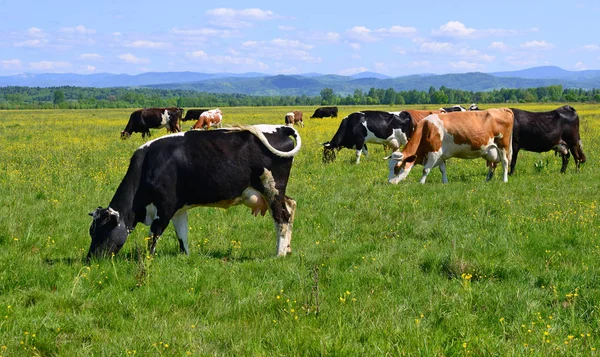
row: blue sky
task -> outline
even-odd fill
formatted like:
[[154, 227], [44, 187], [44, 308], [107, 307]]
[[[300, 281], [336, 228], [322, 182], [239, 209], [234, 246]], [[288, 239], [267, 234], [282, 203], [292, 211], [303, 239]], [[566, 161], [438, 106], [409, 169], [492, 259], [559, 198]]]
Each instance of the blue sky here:
[[365, 71], [372, 71], [394, 76], [422, 73], [449, 73], [509, 71], [544, 65], [554, 65], [570, 70], [600, 69], [600, 39], [596, 25], [600, 18], [600, 3], [588, 1], [499, 1], [489, 4], [484, 1], [400, 1], [372, 2], [300, 1], [159, 1], [19, 0], [0, 0], [0, 76], [24, 73], [129, 73], [177, 71], [288, 74], [312, 72], [347, 75]]

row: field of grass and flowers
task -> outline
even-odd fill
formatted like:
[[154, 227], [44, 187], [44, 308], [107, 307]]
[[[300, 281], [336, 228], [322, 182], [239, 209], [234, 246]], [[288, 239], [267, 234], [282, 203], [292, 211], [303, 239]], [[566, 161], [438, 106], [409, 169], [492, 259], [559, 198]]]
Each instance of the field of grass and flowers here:
[[[485, 183], [486, 168], [484, 160], [450, 160], [447, 166], [449, 183], [443, 186], [439, 169], [431, 172], [426, 185], [417, 184], [422, 171], [416, 168], [401, 185], [387, 185], [387, 165], [381, 145], [370, 145], [370, 156], [354, 166], [354, 150], [342, 150], [333, 164], [322, 164], [320, 143], [330, 140], [343, 117], [360, 107], [340, 107], [339, 118], [308, 119], [315, 107], [304, 107], [305, 128], [299, 130], [304, 145], [294, 164], [287, 193], [298, 202], [292, 242], [293, 255], [277, 259], [275, 233], [271, 217], [253, 217], [245, 205], [229, 209], [199, 208], [190, 211], [190, 256], [180, 255], [172, 225], [166, 231], [153, 257], [146, 254], [147, 227], [139, 224], [120, 253], [110, 259], [84, 264], [89, 242], [90, 213], [98, 206], [106, 207], [125, 173], [132, 152], [143, 143], [140, 133], [125, 142], [118, 137], [132, 110], [68, 110], [0, 111], [0, 356], [62, 356], [311, 355], [536, 356], [597, 355], [600, 344], [600, 219], [598, 214], [600, 175], [595, 153], [600, 150], [600, 105], [576, 104], [581, 120], [581, 135], [588, 161], [577, 173], [572, 159], [565, 175], [559, 174], [561, 160], [552, 153], [537, 154], [521, 151], [515, 174], [502, 184], [500, 167], [492, 181]], [[225, 124], [281, 123], [290, 108], [276, 107], [223, 108]], [[563, 103], [516, 105], [527, 110], [551, 110]], [[163, 129], [153, 131], [153, 138], [166, 134]], [[385, 110], [402, 109], [382, 105]]]

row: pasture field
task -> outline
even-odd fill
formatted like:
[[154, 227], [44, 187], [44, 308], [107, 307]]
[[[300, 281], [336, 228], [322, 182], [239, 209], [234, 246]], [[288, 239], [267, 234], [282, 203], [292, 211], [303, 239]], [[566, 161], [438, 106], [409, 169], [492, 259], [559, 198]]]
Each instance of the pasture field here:
[[[600, 105], [574, 104], [581, 117], [581, 135], [588, 161], [577, 173], [572, 159], [565, 174], [559, 174], [561, 160], [552, 153], [537, 154], [521, 151], [515, 174], [502, 184], [500, 167], [492, 181], [485, 183], [486, 168], [484, 160], [450, 160], [447, 165], [449, 183], [443, 186], [439, 170], [433, 170], [424, 186], [418, 183], [422, 171], [417, 167], [401, 185], [387, 185], [387, 165], [382, 145], [370, 145], [370, 156], [353, 165], [355, 150], [341, 150], [335, 163], [322, 164], [320, 143], [330, 140], [343, 117], [360, 107], [340, 107], [339, 118], [308, 119], [315, 108], [256, 107], [223, 108], [224, 124], [282, 123], [289, 109], [303, 109], [305, 125], [300, 131], [303, 146], [294, 163], [287, 192], [298, 204], [294, 225], [291, 256], [276, 259], [276, 235], [271, 217], [253, 217], [245, 205], [229, 209], [199, 208], [190, 211], [190, 256], [180, 255], [172, 225], [166, 230], [153, 257], [146, 254], [147, 227], [139, 224], [118, 255], [86, 265], [84, 259], [90, 244], [88, 214], [98, 206], [106, 207], [125, 173], [133, 151], [144, 142], [138, 133], [125, 142], [119, 138], [132, 110], [86, 110], [0, 111], [0, 356], [184, 356], [189, 355], [332, 356], [513, 356], [595, 356], [600, 348], [600, 219], [598, 214], [600, 174], [596, 153], [600, 150]], [[555, 109], [563, 103], [514, 106], [535, 111]], [[166, 134], [163, 129], [152, 131], [154, 137]], [[384, 110], [409, 109], [381, 105]]]

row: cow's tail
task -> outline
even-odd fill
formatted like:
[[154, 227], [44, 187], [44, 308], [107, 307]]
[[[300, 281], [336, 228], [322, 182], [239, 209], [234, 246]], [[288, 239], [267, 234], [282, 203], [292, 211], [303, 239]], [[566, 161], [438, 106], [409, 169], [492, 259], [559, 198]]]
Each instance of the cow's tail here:
[[288, 136], [293, 136], [296, 142], [295, 146], [292, 150], [288, 152], [284, 152], [277, 149], [272, 146], [267, 139], [262, 130], [261, 132], [260, 126], [245, 126], [239, 128], [242, 130], [246, 130], [250, 132], [258, 138], [265, 146], [269, 151], [278, 156], [284, 158], [289, 158], [293, 157], [300, 151], [301, 145], [301, 139], [299, 134], [293, 127], [287, 126], [283, 126], [279, 125], [277, 126], [270, 126], [268, 127], [278, 128], [282, 130]]

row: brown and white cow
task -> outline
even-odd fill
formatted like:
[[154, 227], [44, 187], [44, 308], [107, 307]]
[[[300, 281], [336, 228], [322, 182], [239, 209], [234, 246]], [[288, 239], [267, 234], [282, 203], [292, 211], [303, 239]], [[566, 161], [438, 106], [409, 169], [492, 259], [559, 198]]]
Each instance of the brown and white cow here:
[[482, 157], [487, 161], [489, 169], [486, 179], [489, 181], [493, 176], [497, 161], [501, 162], [504, 170], [503, 181], [508, 182], [508, 169], [512, 153], [512, 133], [514, 122], [513, 112], [508, 107], [483, 111], [459, 112], [430, 115], [417, 124], [414, 132], [402, 152], [397, 151], [385, 158], [389, 160], [389, 171], [388, 182], [395, 184], [405, 179], [415, 164], [420, 164], [424, 165], [423, 174], [420, 183], [424, 184], [432, 168], [439, 166], [442, 176], [442, 182], [447, 183], [446, 169], [445, 162], [450, 158], [472, 159]]
[[192, 130], [197, 129], [210, 129], [211, 125], [219, 126], [217, 127], [222, 128], [222, 110], [218, 109], [209, 110], [201, 113], [199, 118], [192, 128]]
[[285, 120], [286, 125], [294, 125], [299, 124], [303, 129], [304, 125], [303, 122], [303, 117], [302, 119], [303, 114], [300, 110], [295, 110], [291, 112], [286, 113]]

